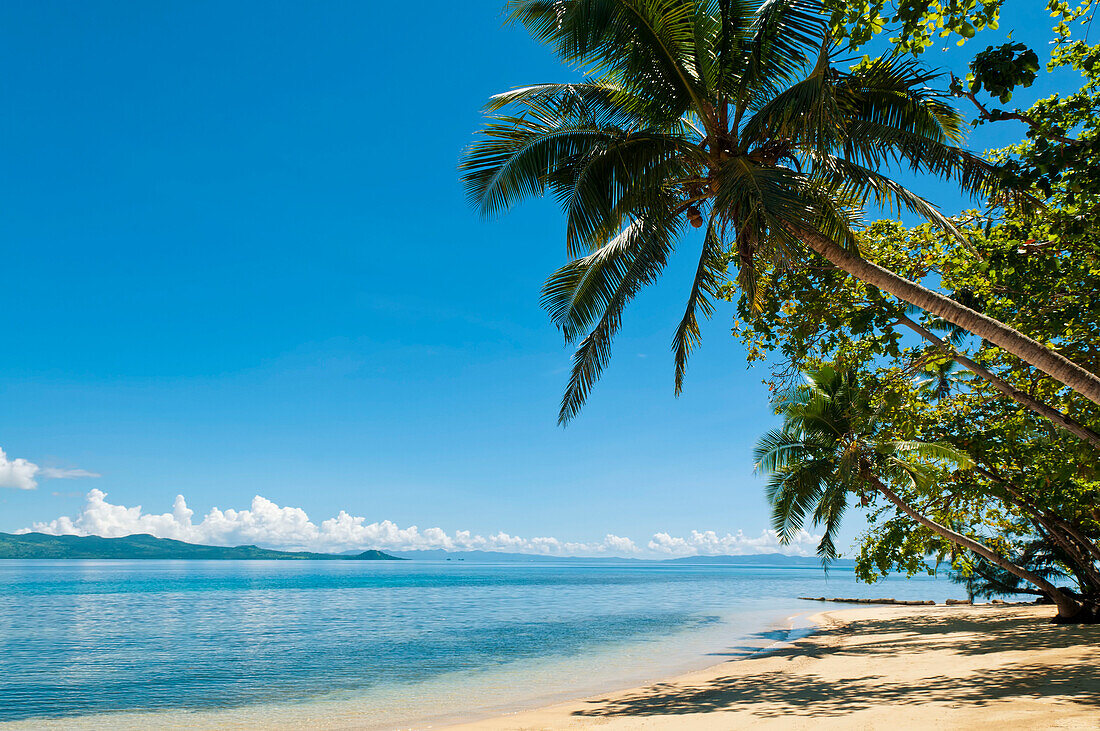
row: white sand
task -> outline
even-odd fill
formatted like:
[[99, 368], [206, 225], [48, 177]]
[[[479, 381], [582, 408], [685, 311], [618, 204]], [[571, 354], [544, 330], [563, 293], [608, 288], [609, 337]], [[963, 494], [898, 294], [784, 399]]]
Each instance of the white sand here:
[[452, 727], [469, 731], [599, 728], [616, 729], [941, 729], [1100, 728], [1100, 626], [1049, 625], [1052, 607], [982, 605], [953, 607], [878, 607], [828, 612], [818, 616], [824, 629], [772, 654], [734, 661], [656, 684]]

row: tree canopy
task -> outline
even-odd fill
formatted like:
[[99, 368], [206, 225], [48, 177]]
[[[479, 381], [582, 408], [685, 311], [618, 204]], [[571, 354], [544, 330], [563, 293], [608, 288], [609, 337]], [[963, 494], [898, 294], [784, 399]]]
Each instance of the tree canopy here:
[[[1002, 571], [1058, 604], [1061, 619], [1100, 616], [1100, 473], [1100, 280], [1099, 48], [1076, 37], [1091, 19], [1092, 3], [1048, 2], [1055, 24], [1047, 72], [1069, 68], [1082, 74], [1081, 88], [1039, 100], [1028, 109], [1002, 108], [1043, 73], [1036, 50], [1004, 38], [976, 53], [963, 79], [923, 67], [921, 52], [938, 42], [965, 43], [997, 28], [1002, 0], [849, 3], [844, 0], [510, 0], [505, 14], [586, 76], [583, 82], [519, 87], [489, 99], [485, 126], [460, 163], [469, 199], [485, 216], [504, 212], [526, 197], [551, 194], [562, 204], [569, 261], [546, 281], [541, 301], [568, 343], [578, 344], [558, 420], [574, 419], [610, 359], [612, 342], [632, 298], [659, 278], [677, 248], [697, 247], [696, 273], [673, 344], [676, 393], [683, 387], [688, 358], [700, 343], [700, 322], [728, 300], [750, 361], [765, 361], [784, 428], [763, 437], [758, 467], [772, 475], [771, 493], [781, 537], [810, 516], [824, 527], [822, 557], [836, 555], [835, 532], [851, 498], [868, 510], [871, 526], [859, 551], [859, 573], [870, 581], [890, 570], [921, 571], [929, 554], [948, 560], [965, 579]], [[939, 178], [974, 196], [981, 208], [947, 216], [889, 175], [898, 169]], [[962, 148], [967, 125], [1022, 123], [1020, 143], [981, 157]], [[924, 224], [864, 220], [870, 204], [915, 214]], [[851, 63], [851, 53], [888, 34], [887, 52]], [[844, 443], [809, 428], [813, 419], [843, 428]], [[1048, 579], [1056, 574], [1077, 580], [1077, 590], [1056, 586]], [[810, 411], [844, 403], [843, 412]]]
[[[880, 428], [893, 437], [943, 442], [965, 451], [974, 461], [973, 469], [943, 474], [931, 489], [914, 490], [907, 496], [923, 515], [991, 546], [1037, 574], [1060, 577], [1094, 609], [1100, 592], [1100, 413], [1094, 405], [994, 345], [881, 293], [820, 259], [795, 267], [773, 267], [760, 273], [762, 284], [777, 295], [762, 308], [754, 307], [732, 283], [721, 290], [738, 307], [733, 331], [744, 343], [751, 360], [768, 363], [766, 382], [776, 394], [798, 383], [803, 371], [834, 363], [853, 370], [880, 395]], [[927, 224], [910, 227], [896, 221], [875, 221], [861, 231], [860, 248], [864, 255], [917, 281], [934, 281], [954, 297], [1054, 347], [1093, 372], [1099, 371], [1100, 209], [1096, 153], [1099, 55], [1096, 48], [1073, 39], [1059, 14], [1049, 70], [1068, 65], [1082, 73], [1082, 86], [1072, 93], [1041, 99], [1027, 109], [997, 110], [982, 95], [1005, 99], [1008, 92], [1034, 78], [1033, 52], [1018, 46], [1006, 50], [1025, 63], [992, 72], [989, 65], [1007, 61], [1005, 47], [992, 47], [974, 57], [970, 80], [953, 83], [957, 94], [971, 102], [977, 124], [1015, 122], [1024, 124], [1025, 140], [989, 155], [1046, 204], [1041, 217], [991, 198], [984, 209], [965, 211], [952, 218], [964, 239], [953, 238]], [[927, 571], [926, 555], [951, 561], [957, 574], [980, 593], [1044, 593], [939, 535], [888, 505], [870, 506], [870, 525], [859, 550], [856, 567], [863, 578], [872, 581], [892, 571]]]

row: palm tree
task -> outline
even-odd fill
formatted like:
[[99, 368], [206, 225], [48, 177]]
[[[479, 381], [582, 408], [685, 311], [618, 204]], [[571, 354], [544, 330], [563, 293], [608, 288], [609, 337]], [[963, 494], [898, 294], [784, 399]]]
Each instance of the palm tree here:
[[580, 341], [559, 416], [563, 423], [576, 415], [610, 356], [610, 346], [627, 302], [659, 276], [688, 225], [704, 229], [697, 271], [673, 344], [678, 394], [689, 354], [700, 343], [699, 317], [713, 313], [712, 300], [733, 259], [744, 295], [758, 303], [754, 272], [761, 256], [781, 263], [813, 252], [860, 279], [997, 345], [1099, 404], [1100, 379], [1054, 351], [999, 322], [860, 257], [852, 231], [866, 202], [907, 208], [957, 235], [957, 229], [930, 204], [879, 171], [890, 165], [951, 180], [970, 193], [988, 195], [998, 189], [999, 169], [959, 148], [965, 125], [943, 96], [927, 87], [937, 77], [907, 59], [883, 56], [842, 72], [832, 65], [830, 39], [818, 0], [579, 0], [509, 0], [505, 13], [587, 75], [584, 82], [537, 84], [493, 96], [487, 106], [488, 122], [460, 165], [469, 197], [485, 215], [503, 212], [524, 197], [553, 193], [564, 207], [569, 262], [551, 276], [543, 289], [543, 304], [568, 342]]
[[915, 489], [927, 487], [933, 473], [930, 464], [948, 462], [962, 468], [972, 465], [968, 456], [947, 444], [892, 440], [882, 434], [869, 394], [860, 387], [855, 373], [825, 366], [807, 375], [807, 383], [782, 396], [777, 407], [783, 421], [782, 428], [767, 432], [758, 442], [754, 455], [758, 471], [768, 474], [767, 495], [773, 509], [773, 523], [781, 542], [788, 543], [809, 521], [825, 529], [817, 550], [826, 563], [836, 557], [835, 537], [851, 495], [857, 495], [865, 505], [877, 494], [889, 500], [897, 509], [921, 525], [958, 546], [968, 550], [1018, 578], [1034, 585], [1057, 605], [1059, 620], [1070, 621], [1081, 617], [1083, 606], [1039, 574], [1017, 565], [989, 547], [923, 515], [902, 498], [893, 486], [903, 485]]

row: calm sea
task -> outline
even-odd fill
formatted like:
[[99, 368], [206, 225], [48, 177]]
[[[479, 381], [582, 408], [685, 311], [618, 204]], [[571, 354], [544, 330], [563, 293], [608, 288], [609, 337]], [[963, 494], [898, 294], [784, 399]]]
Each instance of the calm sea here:
[[16, 561], [0, 561], [0, 724], [31, 727], [108, 728], [332, 725], [385, 728], [424, 725], [540, 704], [554, 700], [631, 685], [750, 653], [784, 638], [824, 605], [797, 600], [798, 595], [886, 596], [943, 600], [963, 593], [944, 578], [895, 579], [870, 587], [856, 583], [851, 570], [833, 569], [826, 579], [819, 569], [619, 563], [324, 562]]

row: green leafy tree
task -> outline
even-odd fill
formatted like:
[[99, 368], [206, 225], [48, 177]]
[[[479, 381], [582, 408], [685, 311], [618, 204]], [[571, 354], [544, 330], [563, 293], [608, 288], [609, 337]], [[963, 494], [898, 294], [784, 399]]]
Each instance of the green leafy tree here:
[[[722, 289], [722, 296], [739, 304], [735, 333], [744, 340], [752, 360], [771, 359], [776, 374], [796, 374], [811, 361], [846, 358], [854, 367], [877, 357], [930, 376], [952, 362], [976, 376], [967, 380], [955, 372], [955, 382], [986, 397], [1007, 397], [1100, 450], [1100, 411], [988, 342], [966, 337], [966, 333], [847, 277], [821, 258], [797, 266], [771, 267], [760, 272], [761, 285], [774, 295], [758, 312], [731, 285]], [[915, 280], [936, 279], [959, 298], [1028, 334], [1033, 339], [1054, 345], [1073, 359], [1097, 371], [1100, 361], [1093, 345], [1100, 336], [1100, 303], [1089, 294], [1100, 287], [1100, 275], [1091, 235], [1076, 239], [1065, 237], [1062, 246], [1050, 240], [1035, 248], [1035, 237], [1049, 237], [1051, 222], [1062, 217], [1056, 210], [1043, 220], [1020, 216], [998, 220], [974, 211], [953, 220], [966, 237], [967, 246], [928, 225], [909, 228], [896, 221], [875, 221], [861, 235], [860, 246], [865, 255]]]
[[[1084, 422], [1071, 421], [1061, 410], [1071, 407], [1072, 394], [1042, 378], [996, 348], [918, 314], [820, 261], [761, 272], [762, 285], [775, 294], [775, 303], [755, 313], [732, 288], [742, 317], [735, 328], [753, 359], [771, 363], [770, 388], [782, 391], [803, 371], [833, 360], [858, 371], [882, 398], [881, 424], [899, 438], [944, 442], [966, 450], [976, 462], [974, 469], [942, 475], [930, 488], [907, 496], [910, 503], [937, 521], [1013, 556], [1017, 546], [1039, 538], [1060, 547], [1073, 574], [1091, 578], [1091, 603], [1100, 597], [1100, 490], [1097, 471], [1096, 408], [1075, 409]], [[984, 307], [1090, 362], [1094, 317], [1088, 292], [1099, 288], [1086, 257], [1059, 256], [1053, 266], [1049, 256], [1019, 255], [1026, 235], [973, 214], [956, 220], [968, 233], [978, 256], [925, 226], [908, 229], [896, 222], [881, 221], [869, 226], [860, 247], [870, 255], [918, 279], [933, 275]], [[924, 569], [926, 552], [953, 553], [951, 546], [903, 515], [880, 521], [871, 513], [872, 524], [856, 559], [862, 579], [872, 581], [894, 569], [910, 573]], [[955, 556], [965, 564], [965, 552]]]
[[[1093, 489], [1090, 496], [1067, 495], [1073, 483], [1059, 483], [1060, 475], [1048, 473], [1042, 475], [1036, 470], [1026, 470], [990, 478], [980, 460], [972, 469], [941, 475], [933, 486], [908, 490], [904, 498], [921, 513], [985, 545], [1012, 561], [1055, 584], [1049, 576], [1071, 577], [1077, 588], [1069, 592], [1081, 603], [1080, 621], [1100, 619], [1100, 562], [1096, 554], [1096, 532], [1088, 517], [1072, 508], [1096, 503], [1097, 492]], [[935, 556], [938, 561], [949, 560], [956, 575], [972, 579], [975, 584], [995, 580], [1002, 586], [1020, 587], [1023, 593], [1043, 594], [1015, 576], [1008, 580], [1009, 572], [937, 535], [906, 517], [885, 509], [873, 511], [856, 556], [857, 576], [869, 583], [897, 570], [911, 575], [929, 569], [925, 556]], [[1025, 494], [1034, 493], [1038, 499], [1029, 499]]]
[[[997, 566], [979, 557], [962, 569], [950, 572], [952, 580], [966, 586], [969, 596], [988, 598], [1010, 596], [1022, 594], [1046, 596]], [[1052, 583], [1075, 582], [1077, 587], [1076, 595], [1083, 597], [1090, 589], [1090, 581], [1082, 575], [1074, 576], [1072, 570], [1067, 570], [1065, 557], [1056, 547], [1040, 539], [1034, 539], [1022, 545], [1016, 562]], [[1073, 590], [1063, 588], [1067, 593]]]
[[[753, 358], [771, 364], [770, 388], [783, 390], [803, 371], [834, 360], [854, 369], [884, 397], [879, 417], [884, 429], [903, 438], [945, 442], [968, 451], [976, 461], [974, 469], [944, 473], [929, 487], [893, 486], [920, 513], [994, 549], [1041, 576], [1072, 575], [1081, 601], [1095, 614], [1100, 583], [1100, 491], [1096, 470], [1100, 420], [1097, 410], [1000, 349], [846, 276], [820, 257], [789, 266], [761, 268], [761, 285], [774, 295], [757, 309], [734, 286], [723, 287], [723, 296], [739, 303], [735, 330]], [[965, 83], [955, 79], [954, 92], [971, 100], [979, 112], [974, 124], [1022, 122], [1028, 139], [993, 156], [1048, 206], [1039, 218], [1011, 208], [968, 212], [952, 220], [965, 236], [966, 244], [927, 225], [909, 228], [896, 221], [875, 222], [862, 233], [860, 252], [881, 265], [917, 281], [934, 281], [961, 301], [1055, 348], [1094, 372], [1100, 371], [1095, 343], [1100, 341], [1100, 305], [1091, 294], [1100, 288], [1096, 231], [1100, 230], [1097, 144], [1099, 52], [1072, 37], [1072, 32], [1090, 22], [1091, 2], [1075, 8], [1052, 2], [1058, 22], [1049, 70], [1070, 66], [1084, 76], [1080, 91], [1043, 98], [1029, 109], [999, 110], [981, 99], [986, 92], [1007, 102], [1016, 88], [1029, 86], [1039, 74], [1036, 54], [1021, 44], [996, 45], [976, 55]], [[959, 573], [982, 583], [982, 572], [1021, 589], [1028, 584], [887, 506], [869, 513], [870, 526], [857, 553], [857, 574], [869, 582], [895, 570], [911, 574], [928, 570], [927, 557], [949, 558]], [[1049, 547], [1037, 564], [1035, 546]]]
[[953, 226], [935, 208], [881, 172], [888, 163], [951, 180], [969, 192], [991, 193], [1002, 179], [997, 168], [960, 149], [963, 120], [929, 85], [935, 77], [911, 61], [886, 55], [842, 72], [831, 64], [832, 41], [821, 5], [807, 0], [771, 0], [761, 5], [725, 0], [511, 0], [507, 14], [591, 78], [583, 83], [537, 85], [498, 95], [488, 104], [489, 122], [461, 164], [469, 196], [486, 215], [505, 210], [525, 196], [553, 193], [565, 208], [567, 249], [574, 259], [547, 280], [542, 301], [569, 342], [580, 341], [559, 417], [564, 422], [576, 415], [610, 356], [611, 342], [629, 300], [658, 278], [689, 224], [704, 231], [696, 276], [674, 340], [677, 391], [681, 388], [687, 359], [699, 341], [699, 317], [709, 315], [731, 259], [738, 270], [737, 281], [754, 307], [762, 307], [767, 295], [756, 285], [760, 265], [804, 261], [815, 253], [856, 278], [997, 345], [1099, 404], [1100, 378], [1051, 348], [998, 321], [859, 255], [855, 226], [861, 207], [870, 200], [907, 207], [957, 236]]
[[766, 493], [773, 507], [773, 522], [781, 541], [788, 541], [811, 520], [825, 529], [818, 551], [826, 561], [836, 556], [835, 536], [852, 494], [867, 506], [878, 496], [885, 498], [898, 512], [941, 539], [977, 555], [1010, 574], [1034, 585], [1057, 605], [1059, 621], [1079, 621], [1083, 603], [1054, 586], [1048, 579], [1015, 563], [992, 548], [924, 515], [906, 500], [902, 491], [925, 491], [938, 475], [937, 464], [950, 463], [963, 468], [973, 464], [966, 453], [946, 443], [899, 439], [881, 427], [882, 406], [872, 393], [862, 388], [855, 372], [824, 366], [807, 374], [807, 383], [781, 395], [776, 407], [783, 420], [782, 428], [768, 432], [759, 440], [755, 453], [757, 468], [769, 476]]
[[857, 50], [882, 32], [891, 33], [890, 40], [898, 52], [917, 55], [934, 45], [938, 39], [956, 36], [955, 43], [961, 45], [985, 28], [996, 29], [1003, 0], [867, 0], [858, 3], [848, 0], [825, 0], [825, 6], [829, 13], [831, 27], [837, 39], [847, 44], [848, 50]]

